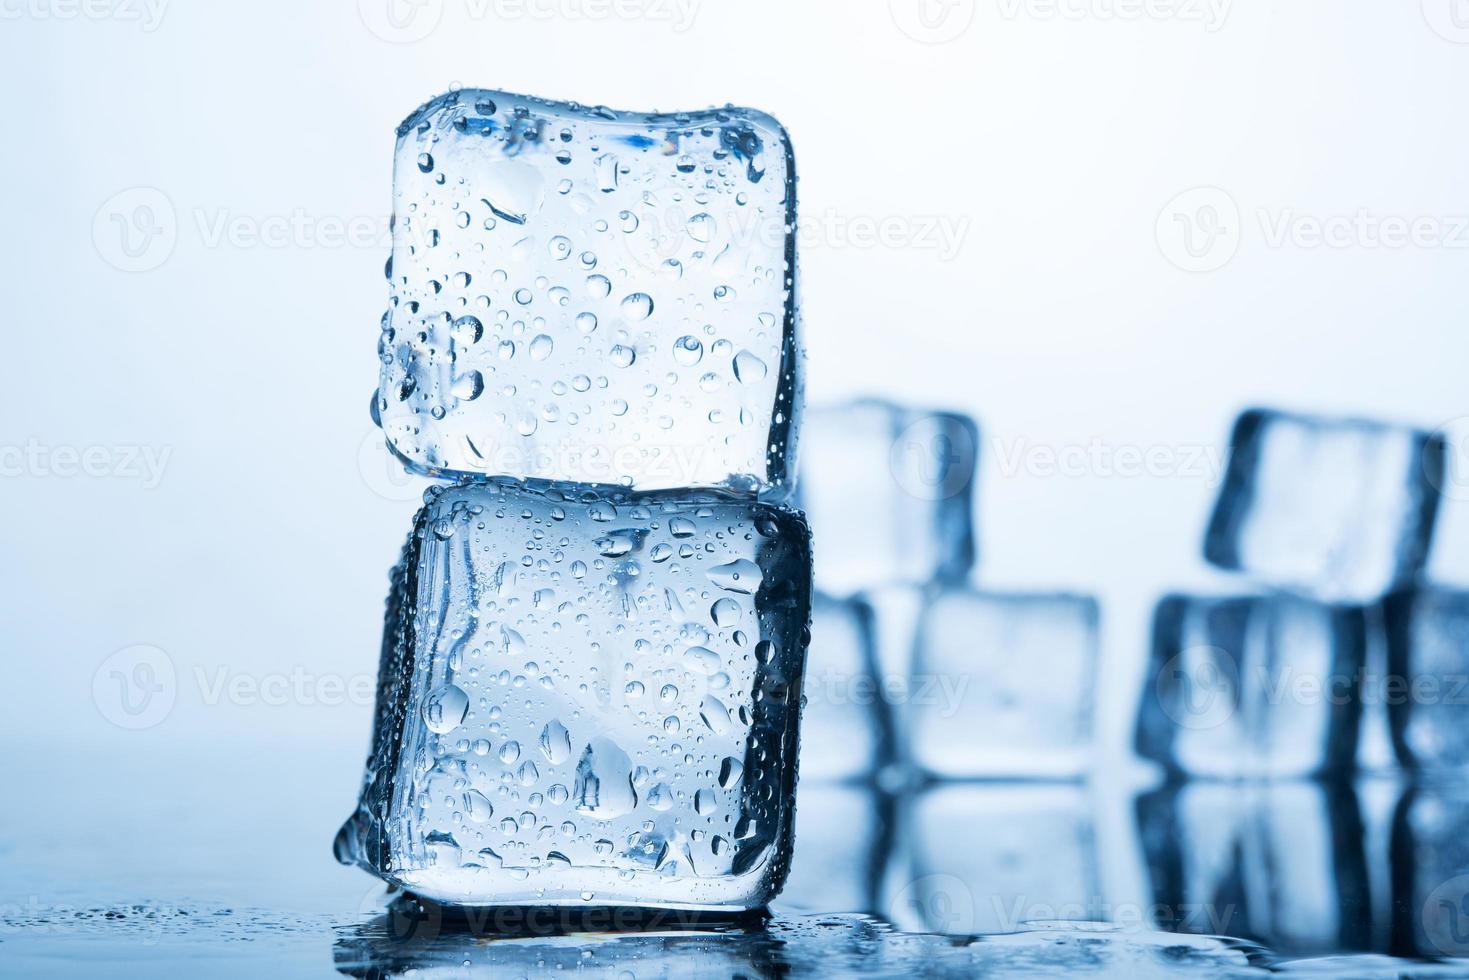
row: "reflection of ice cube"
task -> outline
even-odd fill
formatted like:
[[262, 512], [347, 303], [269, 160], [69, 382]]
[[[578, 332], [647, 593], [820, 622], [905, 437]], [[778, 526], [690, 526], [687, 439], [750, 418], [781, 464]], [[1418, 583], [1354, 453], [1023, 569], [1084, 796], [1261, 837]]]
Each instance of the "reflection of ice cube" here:
[[972, 508], [978, 434], [974, 421], [961, 415], [915, 411], [872, 399], [810, 410], [805, 417], [801, 439], [802, 469], [799, 494], [817, 535], [816, 578], [818, 587], [837, 596], [894, 583], [963, 580], [974, 563]]
[[1198, 934], [1227, 935], [1255, 940], [1289, 956], [1367, 948], [1371, 937], [1371, 915], [1362, 842], [1363, 829], [1354, 792], [1349, 785], [1326, 787], [1307, 781], [1237, 785], [1198, 783], [1167, 787], [1139, 797], [1137, 804], [1139, 829], [1153, 883], [1153, 898], [1160, 927]]
[[1160, 603], [1154, 615], [1152, 663], [1145, 680], [1136, 732], [1136, 752], [1176, 772], [1202, 777], [1299, 776], [1343, 770], [1355, 759], [1361, 710], [1360, 684], [1365, 652], [1365, 619], [1362, 609], [1327, 606], [1287, 596], [1224, 598], [1170, 596]]
[[892, 732], [876, 668], [873, 609], [860, 599], [840, 600], [818, 595], [813, 606], [810, 650], [805, 678], [800, 770], [803, 781], [857, 779], [875, 776], [891, 757]]
[[[803, 771], [796, 817], [792, 867], [777, 906], [812, 913], [853, 912], [876, 914], [894, 837], [894, 800], [871, 785], [818, 783], [807, 780]], [[803, 732], [810, 720], [803, 718]]]
[[1222, 568], [1243, 571], [1271, 584], [1308, 592], [1328, 601], [1369, 602], [1412, 579], [1423, 564], [1442, 486], [1445, 453], [1442, 439], [1429, 433], [1371, 422], [1332, 420], [1253, 410], [1239, 417], [1233, 432], [1230, 465], [1206, 536], [1205, 557]]
[[902, 707], [912, 761], [931, 774], [948, 777], [1003, 775], [1076, 776], [1088, 767], [1092, 749], [1093, 694], [1099, 646], [1099, 608], [1094, 598], [1068, 595], [1006, 595], [953, 588], [935, 593], [920, 617], [916, 650]]
[[902, 831], [909, 861], [892, 876], [888, 901], [890, 918], [904, 928], [956, 934], [1017, 931], [1025, 922], [1040, 920], [1094, 920], [1103, 918], [1091, 801], [1080, 785], [996, 784], [943, 784], [924, 791], [913, 800]]
[[381, 711], [361, 805], [339, 840], [338, 855], [414, 892], [445, 902], [480, 904], [584, 904], [741, 908], [762, 904], [778, 889], [788, 858], [800, 688], [810, 604], [808, 531], [799, 515], [779, 507], [717, 495], [661, 494], [614, 498], [466, 483], [437, 493], [419, 515], [404, 577], [404, 631], [382, 678], [391, 709]]
[[1385, 692], [1395, 748], [1401, 764], [1414, 769], [1441, 770], [1469, 768], [1469, 593], [1426, 590], [1393, 596], [1385, 603], [1391, 685]]
[[656, 489], [718, 485], [760, 490], [787, 484], [800, 383], [796, 323], [793, 154], [783, 128], [763, 113], [734, 108], [675, 114], [628, 113], [468, 88], [441, 96], [416, 111], [400, 127], [395, 161], [393, 253], [389, 268], [392, 302], [379, 346], [382, 364], [376, 411], [391, 446], [412, 468]]
[[1407, 790], [1397, 806], [1393, 832], [1393, 952], [1405, 956], [1436, 956], [1469, 957], [1469, 788], [1457, 783], [1418, 785]]

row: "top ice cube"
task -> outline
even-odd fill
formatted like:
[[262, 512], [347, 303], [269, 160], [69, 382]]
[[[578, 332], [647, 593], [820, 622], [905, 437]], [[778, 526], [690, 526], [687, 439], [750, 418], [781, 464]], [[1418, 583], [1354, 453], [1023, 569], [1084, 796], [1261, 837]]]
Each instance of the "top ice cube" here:
[[767, 114], [735, 107], [677, 114], [639, 114], [467, 88], [430, 101], [399, 126], [395, 160], [391, 300], [380, 342], [381, 380], [373, 408], [392, 449], [417, 472], [433, 475], [471, 474], [656, 489], [715, 487], [780, 496], [790, 482], [789, 467], [801, 377], [796, 332], [794, 162], [786, 131]]
[[1205, 558], [1218, 567], [1245, 572], [1270, 585], [1300, 591], [1329, 602], [1369, 603], [1412, 581], [1421, 568], [1433, 528], [1443, 479], [1445, 446], [1438, 434], [1370, 421], [1322, 418], [1251, 409], [1237, 420], [1232, 437], [1230, 461], [1205, 540]]

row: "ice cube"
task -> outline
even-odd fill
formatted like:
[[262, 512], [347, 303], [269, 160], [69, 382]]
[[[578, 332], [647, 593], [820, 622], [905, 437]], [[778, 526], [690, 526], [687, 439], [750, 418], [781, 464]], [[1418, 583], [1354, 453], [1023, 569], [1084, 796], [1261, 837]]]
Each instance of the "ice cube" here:
[[399, 127], [395, 163], [391, 304], [380, 341], [381, 375], [375, 410], [392, 448], [416, 471], [517, 477], [651, 489], [716, 486], [777, 492], [787, 484], [800, 383], [795, 284], [795, 171], [785, 129], [765, 113], [735, 108], [671, 114], [632, 114], [479, 89], [449, 92], [420, 108]]
[[[896, 807], [894, 799], [871, 784], [818, 783], [806, 778], [803, 754], [801, 787], [795, 822], [795, 836], [790, 877], [778, 901], [780, 907], [818, 914], [841, 912], [875, 914], [879, 912], [882, 888], [896, 838]], [[810, 731], [812, 719], [803, 716], [803, 733]]]
[[972, 502], [975, 483], [978, 431], [974, 421], [963, 415], [919, 411], [875, 400], [862, 400], [846, 404], [813, 408], [805, 414], [801, 438], [802, 463], [798, 493], [816, 534], [816, 579], [818, 588], [837, 596], [895, 583], [959, 582], [967, 576], [975, 561]]
[[1393, 826], [1393, 952], [1403, 956], [1469, 957], [1469, 788], [1452, 781], [1410, 787], [1399, 801]]
[[1407, 768], [1440, 772], [1469, 769], [1469, 593], [1432, 589], [1394, 595], [1384, 605], [1388, 652], [1388, 681], [1383, 690], [1398, 761]]
[[874, 611], [861, 599], [835, 599], [818, 593], [813, 605], [811, 643], [806, 674], [799, 772], [804, 782], [871, 779], [892, 760], [893, 732], [876, 664]]
[[1344, 771], [1355, 759], [1362, 708], [1361, 685], [1366, 643], [1366, 618], [1361, 608], [1324, 605], [1296, 597], [1282, 595], [1221, 598], [1170, 596], [1160, 602], [1154, 616], [1151, 665], [1146, 676], [1135, 735], [1135, 751], [1174, 772], [1196, 777], [1304, 776]]
[[1140, 835], [1152, 880], [1153, 902], [1159, 926], [1189, 933], [1240, 937], [1267, 944], [1277, 952], [1293, 956], [1367, 948], [1372, 933], [1361, 817], [1353, 788], [1348, 784], [1322, 785], [1310, 781], [1248, 784], [1194, 783], [1166, 787], [1138, 797], [1137, 808]]
[[1093, 745], [1093, 698], [1099, 646], [1099, 606], [1092, 597], [1060, 594], [999, 594], [960, 588], [937, 591], [920, 614], [914, 660], [901, 707], [912, 762], [931, 775], [954, 778], [989, 776], [1071, 777], [1081, 775], [1089, 767]]
[[902, 825], [907, 861], [904, 872], [893, 875], [894, 890], [888, 900], [888, 918], [907, 930], [955, 934], [1013, 932], [1029, 921], [1062, 919], [1095, 920], [1104, 918], [1089, 794], [1079, 786], [1028, 784], [955, 784], [932, 787], [918, 795]]
[[1242, 571], [1271, 585], [1307, 592], [1325, 601], [1370, 602], [1412, 580], [1424, 562], [1443, 483], [1445, 445], [1440, 435], [1368, 421], [1327, 419], [1251, 409], [1235, 423], [1229, 467], [1205, 539], [1205, 558], [1224, 569]]
[[403, 629], [382, 679], [385, 699], [360, 806], [339, 837], [337, 855], [419, 895], [447, 903], [489, 905], [595, 905], [738, 909], [762, 905], [779, 889], [788, 865], [801, 688], [810, 612], [809, 532], [800, 514], [775, 505], [713, 493], [610, 495], [472, 482], [433, 492], [418, 517], [404, 579]]

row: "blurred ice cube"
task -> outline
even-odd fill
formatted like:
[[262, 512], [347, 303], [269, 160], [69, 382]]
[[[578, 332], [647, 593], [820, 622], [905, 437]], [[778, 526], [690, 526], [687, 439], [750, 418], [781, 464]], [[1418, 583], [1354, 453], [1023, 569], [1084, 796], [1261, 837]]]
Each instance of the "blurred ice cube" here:
[[1409, 787], [1399, 802], [1393, 827], [1393, 952], [1402, 956], [1469, 957], [1469, 788], [1456, 781]]
[[973, 499], [979, 431], [972, 419], [958, 414], [922, 412], [875, 400], [861, 401], [812, 409], [806, 413], [801, 436], [801, 475], [798, 492], [816, 535], [816, 580], [818, 588], [835, 595], [896, 583], [958, 582], [965, 578], [974, 564]]
[[645, 490], [701, 485], [778, 491], [787, 484], [800, 383], [795, 284], [795, 173], [790, 143], [781, 125], [763, 113], [734, 107], [678, 114], [634, 114], [485, 90], [463, 89], [438, 97], [412, 114], [399, 128], [395, 162], [391, 304], [379, 345], [381, 376], [375, 411], [393, 449], [415, 470], [618, 485]]
[[597, 495], [469, 482], [433, 493], [418, 518], [403, 576], [402, 623], [382, 678], [382, 701], [360, 805], [339, 836], [336, 855], [425, 898], [465, 905], [623, 905], [734, 910], [761, 906], [780, 888], [789, 860], [800, 691], [810, 607], [809, 533], [800, 515], [781, 507], [717, 494]]
[[1388, 642], [1388, 681], [1383, 687], [1398, 761], [1408, 768], [1433, 771], [1463, 771], [1469, 768], [1469, 593], [1430, 589], [1393, 596], [1384, 605]]
[[901, 708], [913, 763], [932, 775], [957, 778], [987, 776], [1075, 777], [1088, 769], [1093, 747], [1093, 702], [1099, 646], [1099, 606], [1092, 597], [1060, 594], [1009, 595], [958, 588], [938, 591], [921, 612], [914, 658]]
[[1425, 560], [1443, 479], [1445, 452], [1443, 440], [1432, 433], [1367, 421], [1326, 419], [1253, 409], [1241, 415], [1233, 431], [1230, 465], [1205, 539], [1205, 558], [1224, 569], [1242, 571], [1271, 585], [1307, 592], [1325, 601], [1370, 602], [1413, 579]]
[[1366, 618], [1360, 608], [1329, 606], [1281, 595], [1228, 598], [1169, 596], [1160, 602], [1154, 616], [1151, 665], [1146, 675], [1135, 736], [1135, 751], [1177, 773], [1200, 777], [1303, 776], [1349, 769], [1356, 755], [1361, 709], [1360, 689], [1366, 642]]
[[1042, 920], [1095, 920], [1104, 918], [1090, 797], [1081, 786], [1026, 784], [937, 784], [915, 796], [901, 826], [907, 864], [891, 876], [887, 916], [904, 929], [954, 934], [1014, 932], [1027, 922]]
[[[796, 819], [791, 872], [778, 901], [779, 907], [811, 913], [851, 912], [873, 914], [879, 912], [881, 889], [889, 864], [896, 832], [894, 800], [871, 784], [838, 784], [814, 782], [805, 778], [803, 769]], [[803, 732], [808, 723], [803, 717]]]
[[893, 732], [876, 665], [874, 612], [870, 606], [860, 598], [838, 599], [818, 594], [813, 604], [811, 638], [805, 681], [800, 766], [802, 782], [874, 778], [891, 759]]
[[1279, 953], [1294, 956], [1368, 948], [1372, 933], [1367, 873], [1362, 846], [1363, 828], [1355, 795], [1350, 785], [1324, 786], [1306, 781], [1251, 784], [1195, 783], [1166, 787], [1139, 797], [1137, 806], [1139, 829], [1152, 880], [1153, 900], [1159, 927], [1190, 933], [1233, 936], [1261, 942]]

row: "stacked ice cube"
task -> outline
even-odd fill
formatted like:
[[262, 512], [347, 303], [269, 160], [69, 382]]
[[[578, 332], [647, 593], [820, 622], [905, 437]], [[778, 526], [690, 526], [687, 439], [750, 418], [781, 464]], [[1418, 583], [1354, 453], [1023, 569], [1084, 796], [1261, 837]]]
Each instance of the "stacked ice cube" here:
[[[1074, 819], [1079, 787], [1044, 782], [1072, 780], [1086, 772], [1092, 741], [1091, 695], [1098, 653], [1099, 608], [1091, 597], [1062, 594], [1013, 594], [977, 587], [969, 580], [975, 564], [974, 509], [979, 433], [970, 417], [865, 399], [809, 410], [802, 426], [800, 500], [815, 528], [815, 581], [819, 593], [813, 620], [801, 754], [802, 790], [795, 862], [784, 903], [805, 910], [875, 912], [912, 928], [946, 931], [996, 927], [998, 908], [1062, 880], [1067, 902], [1093, 900], [1088, 822]], [[978, 860], [936, 872], [933, 828], [955, 812], [963, 828], [997, 829], [1023, 820], [1076, 833], [1078, 860], [1056, 845], [1058, 834], [1017, 832], [988, 863]], [[1022, 780], [979, 788], [961, 780]], [[860, 842], [837, 855], [833, 842], [855, 837]]]
[[[1415, 582], [1428, 552], [1443, 475], [1443, 443], [1432, 433], [1370, 421], [1330, 419], [1251, 409], [1234, 424], [1229, 467], [1205, 538], [1205, 558], [1220, 568], [1245, 575], [1266, 588], [1261, 592], [1230, 598], [1175, 596], [1163, 600], [1155, 614], [1152, 665], [1144, 687], [1136, 739], [1137, 751], [1178, 775], [1216, 777], [1284, 777], [1340, 774], [1353, 768], [1365, 702], [1374, 701], [1381, 681], [1380, 601]], [[1386, 607], [1406, 615], [1415, 607], [1395, 601]], [[1413, 632], [1404, 624], [1395, 633], [1405, 641]], [[1400, 648], [1400, 662], [1413, 655]]]
[[790, 859], [799, 711], [811, 604], [811, 538], [803, 515], [786, 505], [800, 386], [796, 320], [793, 157], [785, 131], [769, 116], [739, 108], [646, 116], [481, 90], [457, 90], [424, 105], [398, 128], [390, 305], [378, 344], [383, 368], [373, 409], [391, 448], [412, 470], [457, 481], [429, 489], [393, 581], [385, 630], [375, 728], [359, 805], [337, 838], [337, 856], [431, 900], [474, 905], [616, 905], [735, 910], [764, 905], [781, 887]]

